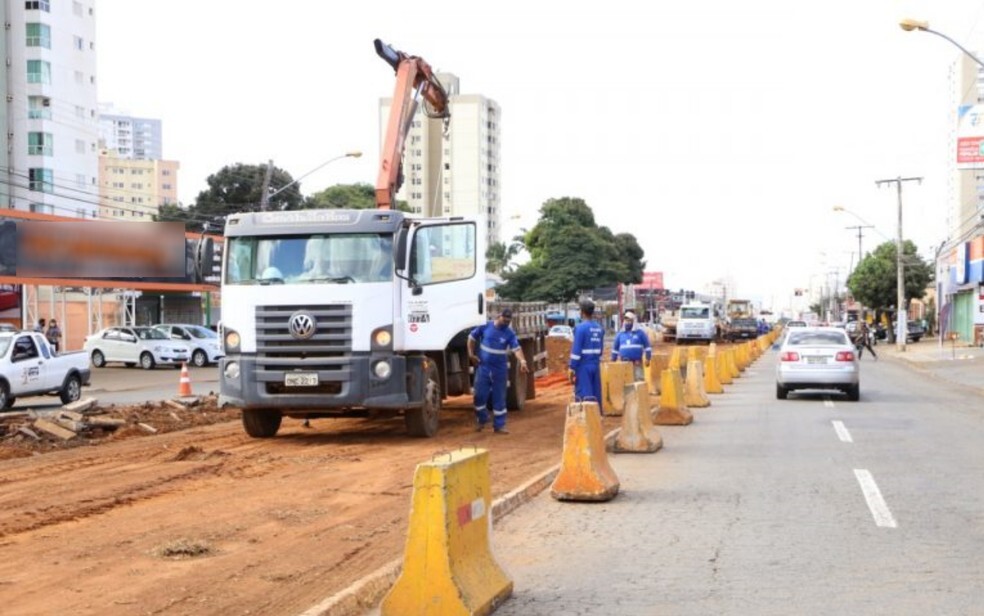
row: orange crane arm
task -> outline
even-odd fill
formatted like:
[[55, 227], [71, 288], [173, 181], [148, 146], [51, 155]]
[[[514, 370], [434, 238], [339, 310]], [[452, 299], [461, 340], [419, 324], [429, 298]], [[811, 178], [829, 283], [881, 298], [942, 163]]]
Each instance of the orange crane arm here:
[[402, 183], [402, 159], [406, 137], [415, 112], [419, 96], [424, 96], [428, 118], [449, 118], [449, 102], [447, 94], [434, 75], [430, 65], [421, 58], [405, 54], [376, 39], [374, 43], [377, 54], [395, 69], [397, 78], [388, 121], [385, 140], [381, 154], [380, 166], [375, 189], [377, 209], [391, 209], [395, 200], [395, 195]]

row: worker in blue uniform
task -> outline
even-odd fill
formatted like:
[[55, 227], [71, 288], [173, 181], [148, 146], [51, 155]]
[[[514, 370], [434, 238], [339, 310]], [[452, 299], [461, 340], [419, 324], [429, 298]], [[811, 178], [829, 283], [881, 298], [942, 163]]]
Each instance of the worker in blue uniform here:
[[508, 434], [506, 423], [507, 408], [506, 403], [506, 391], [508, 382], [509, 352], [515, 353], [521, 371], [528, 372], [528, 367], [516, 335], [511, 327], [512, 311], [505, 307], [495, 320], [490, 321], [485, 325], [474, 328], [469, 334], [467, 345], [469, 360], [476, 366], [474, 382], [474, 403], [477, 416], [477, 431], [482, 431], [489, 421], [488, 412], [488, 404], [491, 397], [493, 414], [492, 420], [494, 432], [498, 434]]
[[648, 367], [652, 357], [652, 348], [648, 335], [644, 329], [638, 326], [636, 314], [631, 310], [626, 310], [623, 316], [623, 327], [615, 337], [612, 348], [611, 361], [623, 361], [632, 363], [634, 380], [637, 382], [645, 380], [644, 366]]
[[588, 299], [580, 303], [581, 321], [575, 328], [568, 373], [571, 381], [575, 386], [575, 400], [579, 402], [586, 401], [597, 401], [600, 412], [602, 406], [602, 398], [600, 362], [603, 350], [604, 338], [604, 330], [600, 324], [593, 320], [595, 306], [593, 302]]

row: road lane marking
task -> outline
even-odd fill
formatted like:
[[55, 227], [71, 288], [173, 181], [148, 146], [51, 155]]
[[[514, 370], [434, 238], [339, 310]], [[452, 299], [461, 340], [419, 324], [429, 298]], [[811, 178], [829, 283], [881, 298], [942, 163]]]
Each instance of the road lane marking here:
[[854, 443], [850, 433], [844, 425], [842, 421], [836, 420], [831, 422], [840, 440], [847, 443]]
[[834, 403], [829, 397], [825, 397], [823, 401], [824, 406], [827, 408], [833, 408], [835, 407]]
[[854, 469], [854, 473], [860, 485], [863, 494], [877, 526], [891, 528], [896, 528], [897, 524], [870, 472], [865, 469]]

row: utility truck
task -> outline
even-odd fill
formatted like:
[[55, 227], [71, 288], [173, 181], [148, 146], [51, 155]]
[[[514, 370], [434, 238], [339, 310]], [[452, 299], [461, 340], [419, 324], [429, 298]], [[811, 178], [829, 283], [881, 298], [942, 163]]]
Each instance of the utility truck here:
[[720, 331], [716, 306], [710, 303], [689, 303], [681, 306], [675, 325], [675, 338], [677, 344], [684, 344], [690, 342], [700, 342], [708, 344], [720, 338]]
[[[420, 95], [428, 117], [448, 119], [448, 97], [427, 63], [376, 40], [376, 52], [396, 70], [397, 81], [376, 187], [376, 210], [344, 210], [263, 211], [230, 215], [226, 220], [223, 256], [221, 333], [225, 354], [220, 365], [220, 404], [241, 407], [244, 429], [251, 437], [272, 437], [279, 431], [283, 416], [299, 418], [403, 414], [408, 432], [414, 436], [432, 437], [438, 429], [442, 398], [470, 393], [471, 379], [466, 340], [471, 329], [496, 316], [486, 300], [485, 255], [486, 224], [481, 218], [421, 218], [390, 209], [402, 178], [400, 170], [404, 141]], [[510, 408], [519, 408], [533, 393], [533, 382], [511, 365]], [[531, 369], [544, 365], [546, 354], [527, 338], [526, 357], [536, 360]]]

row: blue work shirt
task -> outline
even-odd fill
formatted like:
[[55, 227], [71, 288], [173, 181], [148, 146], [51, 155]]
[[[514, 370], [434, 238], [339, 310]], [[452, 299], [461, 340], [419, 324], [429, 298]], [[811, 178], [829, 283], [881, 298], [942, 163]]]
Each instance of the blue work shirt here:
[[616, 336], [613, 343], [611, 359], [636, 362], [641, 360], [644, 352], [647, 360], [651, 359], [652, 353], [651, 343], [648, 336], [645, 331], [640, 328], [634, 327], [627, 331], [623, 329]]
[[603, 346], [604, 331], [600, 324], [592, 320], [580, 322], [574, 329], [574, 338], [570, 358], [569, 368], [576, 370], [582, 363], [600, 363]]
[[508, 351], [517, 351], [520, 347], [515, 331], [508, 325], [501, 328], [497, 327], [493, 321], [488, 321], [486, 325], [474, 328], [468, 336], [479, 345], [478, 354], [480, 363], [489, 367], [508, 368]]

